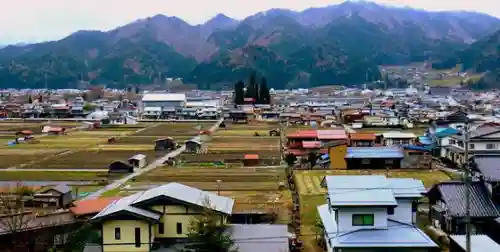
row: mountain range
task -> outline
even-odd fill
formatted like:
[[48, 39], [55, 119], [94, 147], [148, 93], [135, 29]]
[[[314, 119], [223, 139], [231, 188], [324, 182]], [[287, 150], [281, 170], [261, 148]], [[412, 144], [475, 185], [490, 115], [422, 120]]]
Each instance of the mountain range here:
[[312, 8], [299, 12], [283, 9], [273, 9], [250, 16], [242, 20], [236, 20], [220, 14], [201, 25], [191, 25], [179, 18], [160, 15], [135, 21], [107, 32], [95, 31], [78, 31], [61, 40], [21, 46], [8, 46], [0, 50], [0, 87], [35, 88], [47, 86], [54, 88], [76, 87], [81, 81], [113, 87], [124, 87], [130, 84], [142, 84], [161, 83], [165, 77], [182, 77], [185, 82], [197, 84], [201, 88], [213, 88], [233, 84], [238, 80], [247, 80], [250, 71], [256, 71], [267, 78], [269, 86], [274, 88], [295, 87], [307, 87], [329, 84], [354, 84], [380, 79], [379, 65], [403, 64], [415, 61], [446, 59], [452, 51], [461, 52], [483, 41], [500, 28], [500, 20], [484, 14], [469, 12], [429, 12], [407, 8], [395, 8], [367, 2], [345, 2], [341, 4], [322, 8]]

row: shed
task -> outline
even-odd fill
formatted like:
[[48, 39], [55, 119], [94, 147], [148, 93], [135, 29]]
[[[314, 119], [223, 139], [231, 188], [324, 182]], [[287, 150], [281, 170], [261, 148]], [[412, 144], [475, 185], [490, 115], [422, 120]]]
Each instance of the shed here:
[[186, 152], [195, 153], [199, 153], [201, 149], [202, 145], [201, 141], [197, 139], [193, 138], [194, 139], [190, 139], [186, 141], [185, 140]]
[[136, 154], [128, 159], [128, 163], [135, 168], [139, 168], [139, 169], [144, 167], [148, 164], [147, 163], [146, 155], [142, 154]]
[[120, 161], [115, 161], [109, 165], [109, 168], [108, 173], [132, 173], [134, 167], [127, 163]]
[[155, 142], [155, 151], [167, 150], [171, 150], [175, 149], [176, 144], [174, 139], [171, 137], [167, 137], [165, 138], [157, 139]]
[[246, 166], [256, 166], [260, 165], [261, 160], [260, 159], [259, 155], [255, 154], [246, 154], [244, 157], [243, 161], [243, 165]]
[[347, 155], [346, 153], [345, 158], [347, 165], [347, 169], [397, 169], [401, 168], [401, 160], [405, 157], [402, 148], [392, 147], [351, 147], [347, 149]]
[[34, 194], [34, 202], [40, 204], [54, 204], [55, 207], [60, 208], [69, 206], [73, 201], [72, 191], [70, 187], [64, 184], [60, 184], [56, 186], [44, 188], [40, 190]]

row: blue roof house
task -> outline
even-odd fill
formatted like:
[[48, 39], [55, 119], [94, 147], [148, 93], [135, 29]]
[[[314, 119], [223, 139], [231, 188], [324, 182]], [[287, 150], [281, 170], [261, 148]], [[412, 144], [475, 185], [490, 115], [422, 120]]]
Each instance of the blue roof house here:
[[416, 202], [426, 192], [421, 180], [411, 179], [388, 178], [378, 175], [347, 176], [326, 176], [322, 184], [327, 187], [327, 204], [318, 207], [319, 215], [324, 228], [324, 238], [328, 251], [334, 252], [357, 251], [439, 251], [437, 245], [423, 232], [416, 227]]

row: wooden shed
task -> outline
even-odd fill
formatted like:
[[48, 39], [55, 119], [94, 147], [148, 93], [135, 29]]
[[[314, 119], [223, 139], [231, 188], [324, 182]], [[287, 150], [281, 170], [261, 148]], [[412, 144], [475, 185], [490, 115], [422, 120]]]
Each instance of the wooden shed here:
[[133, 166], [131, 166], [131, 165], [121, 161], [115, 161], [109, 165], [109, 168], [108, 173], [132, 173], [133, 171]]
[[186, 152], [193, 153], [199, 153], [201, 149], [202, 145], [201, 141], [200, 141], [197, 139], [191, 139], [186, 141], [185, 142], [186, 148]]
[[128, 163], [135, 168], [139, 168], [139, 169], [144, 167], [148, 164], [147, 163], [146, 155], [142, 154], [136, 154], [128, 159]]
[[259, 155], [255, 154], [246, 154], [244, 157], [243, 161], [243, 165], [246, 166], [256, 166], [260, 165], [261, 161]]
[[155, 151], [167, 150], [171, 150], [175, 149], [176, 145], [176, 144], [175, 140], [171, 137], [167, 137], [165, 138], [157, 139], [155, 142]]

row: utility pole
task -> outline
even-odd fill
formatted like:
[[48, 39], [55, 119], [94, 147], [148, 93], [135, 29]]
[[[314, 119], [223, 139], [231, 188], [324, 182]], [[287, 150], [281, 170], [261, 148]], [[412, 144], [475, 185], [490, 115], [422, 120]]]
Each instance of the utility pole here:
[[469, 163], [469, 127], [468, 118], [465, 124], [465, 147], [464, 160], [465, 158], [464, 167], [464, 175], [466, 191], [465, 194], [466, 206], [465, 204], [466, 210], [466, 219], [465, 217], [466, 225], [466, 252], [471, 252], [471, 227], [470, 204], [470, 197], [471, 183], [471, 179]]

